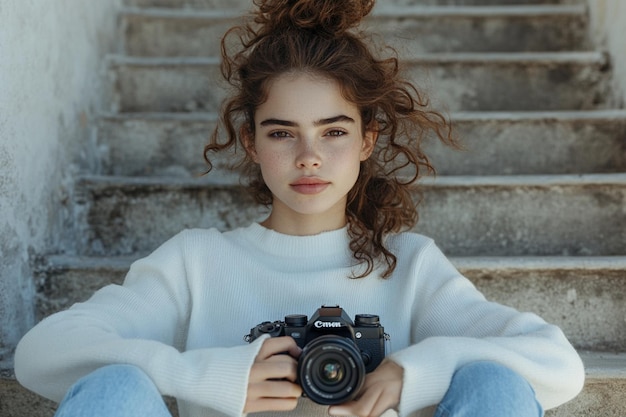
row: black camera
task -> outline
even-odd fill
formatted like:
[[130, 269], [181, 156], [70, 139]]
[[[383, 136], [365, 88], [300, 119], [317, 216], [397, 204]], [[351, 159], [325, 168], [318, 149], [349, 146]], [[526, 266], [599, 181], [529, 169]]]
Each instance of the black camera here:
[[367, 314], [356, 314], [354, 323], [340, 306], [321, 306], [309, 320], [306, 315], [297, 314], [285, 316], [284, 321], [263, 322], [251, 329], [250, 334], [244, 337], [248, 343], [267, 333], [273, 337], [290, 335], [303, 350], [298, 361], [297, 377], [305, 395], [318, 404], [330, 405], [343, 403], [354, 398], [362, 387], [366, 373], [373, 371], [384, 360], [386, 335], [377, 315]]

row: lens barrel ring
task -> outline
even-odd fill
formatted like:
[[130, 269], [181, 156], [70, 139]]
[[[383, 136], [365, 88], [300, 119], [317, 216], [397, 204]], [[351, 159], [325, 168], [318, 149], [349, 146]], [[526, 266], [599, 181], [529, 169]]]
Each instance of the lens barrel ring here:
[[363, 384], [366, 373], [360, 350], [352, 340], [345, 337], [333, 335], [324, 335], [314, 339], [304, 347], [298, 363], [298, 379], [305, 394], [316, 403], [328, 405], [339, 404], [351, 400], [360, 390]]

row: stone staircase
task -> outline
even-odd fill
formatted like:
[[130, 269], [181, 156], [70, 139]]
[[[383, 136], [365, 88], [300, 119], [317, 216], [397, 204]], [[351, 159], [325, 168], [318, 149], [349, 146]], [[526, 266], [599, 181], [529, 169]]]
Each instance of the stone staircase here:
[[[439, 176], [424, 179], [424, 194], [417, 231], [433, 237], [458, 266], [491, 299], [536, 313], [561, 326], [586, 361], [587, 381], [584, 392], [573, 401], [546, 414], [552, 417], [626, 417], [626, 114], [610, 91], [610, 57], [593, 48], [588, 36], [588, 16], [583, 0], [379, 0], [377, 10], [365, 24], [399, 49], [407, 72], [430, 96], [435, 107], [448, 112], [467, 150], [458, 153], [431, 143], [430, 152]], [[38, 277], [40, 318], [70, 305], [110, 282], [120, 282], [131, 261], [143, 255], [183, 228], [212, 226], [227, 230], [263, 216], [221, 162], [210, 176], [199, 177], [203, 171], [202, 148], [216, 119], [215, 112], [224, 94], [218, 86], [218, 38], [248, 4], [246, 0], [129, 0], [119, 16], [124, 53], [107, 57], [106, 63], [111, 81], [111, 112], [101, 116], [98, 126], [99, 171], [84, 174], [78, 181], [74, 204], [75, 224], [68, 228], [66, 249], [46, 257]], [[55, 405], [21, 389], [8, 372], [0, 381], [0, 417], [51, 417]]]

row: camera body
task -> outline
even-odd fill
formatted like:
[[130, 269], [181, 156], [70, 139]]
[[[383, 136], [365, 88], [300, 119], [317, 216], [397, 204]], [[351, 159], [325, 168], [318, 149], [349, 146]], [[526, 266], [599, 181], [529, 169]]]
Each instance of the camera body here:
[[328, 405], [342, 403], [350, 400], [358, 393], [364, 381], [365, 374], [372, 371], [381, 363], [385, 356], [385, 343], [387, 337], [377, 315], [367, 314], [357, 314], [354, 323], [344, 310], [338, 306], [322, 306], [308, 319], [307, 315], [295, 314], [285, 316], [284, 321], [263, 322], [252, 328], [249, 335], [243, 337], [248, 343], [268, 333], [271, 337], [291, 336], [303, 350], [298, 362], [298, 380], [305, 394], [315, 402]]

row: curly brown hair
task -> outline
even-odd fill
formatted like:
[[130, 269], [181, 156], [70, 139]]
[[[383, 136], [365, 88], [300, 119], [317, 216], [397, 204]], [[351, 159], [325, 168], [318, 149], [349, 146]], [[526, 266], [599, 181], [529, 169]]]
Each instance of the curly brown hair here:
[[[212, 166], [209, 154], [240, 146], [245, 149], [245, 137], [254, 136], [254, 117], [256, 109], [266, 100], [270, 83], [281, 74], [305, 71], [338, 81], [345, 99], [357, 105], [362, 118], [363, 130], [378, 132], [378, 139], [375, 151], [361, 166], [357, 182], [348, 194], [346, 212], [353, 256], [367, 267], [358, 278], [370, 275], [378, 261], [384, 261], [386, 268], [381, 275], [388, 278], [396, 266], [397, 258], [385, 245], [385, 235], [414, 227], [418, 218], [416, 205], [411, 196], [412, 184], [426, 171], [434, 173], [434, 169], [422, 148], [422, 142], [431, 131], [445, 144], [455, 145], [449, 122], [439, 113], [429, 109], [428, 102], [412, 83], [401, 77], [398, 56], [392, 48], [385, 48], [390, 56], [379, 58], [367, 45], [373, 41], [355, 28], [374, 6], [374, 0], [254, 0], [256, 10], [250, 20], [228, 30], [222, 40], [222, 74], [233, 90], [231, 96], [223, 103], [219, 122], [204, 150], [204, 157], [210, 170]], [[252, 194], [260, 204], [272, 205], [272, 194], [263, 180], [260, 170], [246, 152], [238, 165], [245, 169]]]

